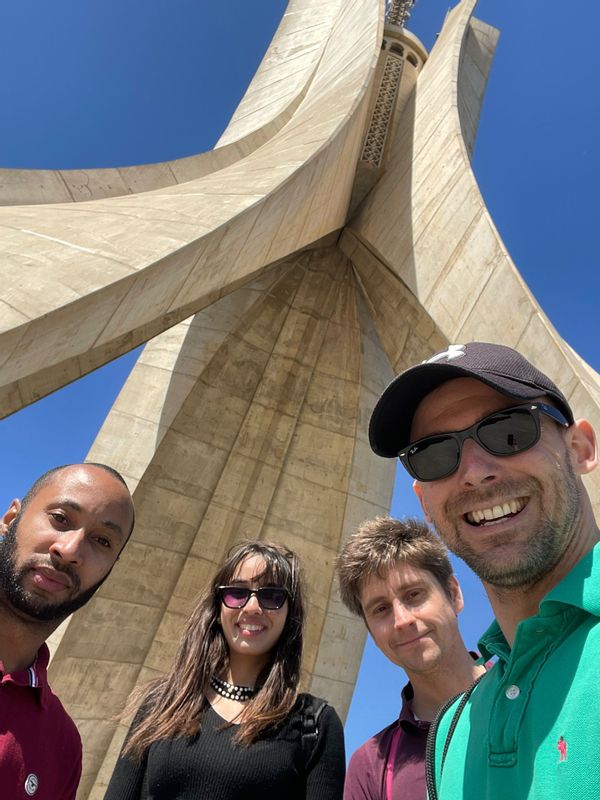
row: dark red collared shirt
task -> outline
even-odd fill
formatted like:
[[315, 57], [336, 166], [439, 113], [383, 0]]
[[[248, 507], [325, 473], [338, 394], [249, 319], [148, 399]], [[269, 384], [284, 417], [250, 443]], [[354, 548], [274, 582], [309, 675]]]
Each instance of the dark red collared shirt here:
[[26, 670], [10, 674], [5, 672], [0, 660], [0, 797], [7, 800], [74, 800], [81, 773], [82, 750], [80, 737], [74, 723], [48, 685], [46, 671], [49, 658], [48, 648], [44, 643], [38, 652], [35, 662]]
[[344, 790], [344, 800], [384, 800], [386, 796], [386, 765], [388, 761], [394, 733], [399, 728], [399, 735], [393, 769], [392, 788], [392, 800], [426, 800], [425, 771], [424, 767], [427, 735], [431, 722], [415, 719], [411, 709], [413, 694], [412, 686], [409, 682], [402, 691], [402, 707], [399, 719], [365, 742], [353, 755], [349, 763]]

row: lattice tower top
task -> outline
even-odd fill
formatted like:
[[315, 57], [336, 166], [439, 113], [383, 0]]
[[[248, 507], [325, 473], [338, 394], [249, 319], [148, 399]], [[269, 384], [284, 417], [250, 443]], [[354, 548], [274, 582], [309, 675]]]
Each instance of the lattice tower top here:
[[387, 23], [403, 28], [410, 15], [410, 11], [416, 0], [387, 0], [386, 19]]

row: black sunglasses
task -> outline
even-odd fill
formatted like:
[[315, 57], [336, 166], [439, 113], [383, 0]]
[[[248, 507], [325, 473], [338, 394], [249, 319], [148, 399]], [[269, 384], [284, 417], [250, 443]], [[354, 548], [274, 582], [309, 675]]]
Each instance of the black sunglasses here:
[[238, 586], [218, 586], [218, 595], [221, 602], [227, 607], [233, 609], [241, 609], [247, 604], [253, 594], [256, 596], [260, 608], [264, 610], [279, 610], [284, 604], [289, 595], [288, 590], [282, 587], [262, 587], [255, 590], [246, 587]]
[[534, 446], [540, 438], [540, 411], [564, 427], [569, 427], [569, 423], [564, 415], [557, 409], [543, 403], [536, 402], [520, 405], [492, 413], [468, 428], [457, 432], [442, 433], [426, 437], [411, 443], [398, 454], [399, 459], [412, 477], [423, 482], [439, 480], [452, 474], [458, 469], [463, 443], [468, 439], [472, 439], [488, 452], [496, 456], [507, 456], [522, 452]]

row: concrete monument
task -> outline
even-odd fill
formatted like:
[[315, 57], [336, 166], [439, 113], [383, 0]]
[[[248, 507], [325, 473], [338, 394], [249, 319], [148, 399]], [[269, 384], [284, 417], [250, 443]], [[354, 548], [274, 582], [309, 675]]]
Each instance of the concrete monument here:
[[[361, 520], [389, 510], [394, 466], [370, 454], [366, 432], [371, 407], [392, 374], [450, 343], [483, 338], [517, 347], [560, 384], [576, 412], [600, 426], [599, 377], [558, 336], [515, 269], [486, 208], [469, 165], [479, 114], [497, 31], [472, 17], [474, 0], [463, 0], [450, 13], [431, 55], [403, 26], [411, 1], [391, 1], [386, 20], [379, 0], [291, 0], [270, 48], [215, 151], [175, 161], [129, 168], [67, 171], [0, 170], [0, 243], [3, 292], [0, 307], [0, 414], [11, 413], [143, 342], [148, 343], [92, 447], [90, 459], [111, 463], [125, 475], [134, 495], [139, 520], [124, 557], [93, 601], [55, 633], [51, 681], [81, 729], [86, 754], [80, 798], [101, 798], [126, 729], [111, 721], [134, 687], [165, 668], [198, 589], [232, 543], [245, 536], [271, 538], [291, 544], [303, 557], [309, 571], [311, 600], [305, 670], [305, 687], [332, 700], [342, 715], [349, 703], [364, 641], [363, 626], [341, 606], [333, 581], [333, 559], [344, 538]], [[600, 498], [599, 476], [591, 493]]]

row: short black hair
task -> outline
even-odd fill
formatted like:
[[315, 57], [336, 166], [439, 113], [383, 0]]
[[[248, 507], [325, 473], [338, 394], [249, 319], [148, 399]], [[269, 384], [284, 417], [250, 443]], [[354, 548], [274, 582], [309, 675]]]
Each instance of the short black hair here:
[[[99, 462], [83, 462], [60, 465], [49, 469], [36, 479], [21, 500], [20, 514], [40, 490], [50, 482], [55, 474], [61, 471], [72, 467], [83, 466], [93, 466], [102, 469], [116, 479], [129, 491], [129, 488], [123, 476], [114, 468], [106, 464]], [[132, 509], [133, 515], [131, 528], [128, 535], [128, 539], [133, 530], [135, 523], [135, 509], [132, 503]]]

